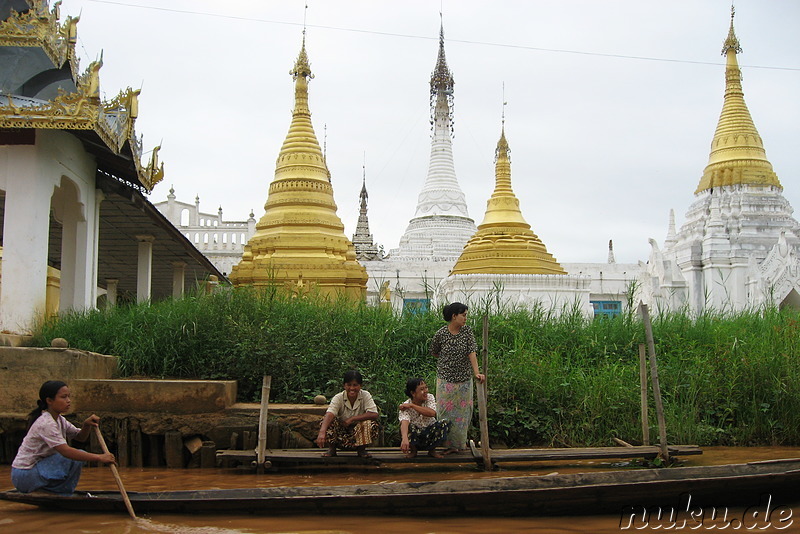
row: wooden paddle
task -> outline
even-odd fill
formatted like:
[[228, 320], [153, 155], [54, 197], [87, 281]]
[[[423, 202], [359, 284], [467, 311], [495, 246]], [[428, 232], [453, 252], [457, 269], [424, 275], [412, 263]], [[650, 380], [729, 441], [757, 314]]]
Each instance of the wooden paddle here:
[[[132, 519], [137, 519], [131, 503], [125, 490], [116, 465], [111, 462], [110, 467], [127, 509]], [[94, 428], [99, 443], [104, 453], [108, 454], [109, 451], [101, 432], [98, 426]]]

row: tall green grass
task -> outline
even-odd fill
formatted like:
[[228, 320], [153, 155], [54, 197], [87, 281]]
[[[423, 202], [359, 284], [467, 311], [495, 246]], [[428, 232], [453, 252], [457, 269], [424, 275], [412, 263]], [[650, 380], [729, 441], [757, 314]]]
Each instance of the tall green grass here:
[[[45, 347], [53, 337], [65, 337], [73, 347], [119, 356], [122, 376], [238, 380], [240, 401], [257, 401], [262, 375], [272, 375], [273, 402], [307, 402], [317, 394], [332, 395], [340, 390], [343, 371], [358, 367], [381, 408], [390, 435], [396, 432], [396, 407], [402, 400], [405, 380], [418, 375], [435, 384], [435, 360], [428, 352], [429, 339], [444, 322], [436, 311], [401, 316], [388, 309], [333, 299], [296, 299], [244, 288], [188, 296], [184, 299], [64, 315], [41, 326], [35, 341]], [[638, 363], [638, 345], [644, 342], [644, 327], [632, 313], [609, 320], [587, 320], [575, 309], [556, 314], [542, 308], [491, 312], [489, 334], [489, 426], [493, 439], [511, 445], [593, 446], [609, 444], [613, 436], [633, 443], [641, 440]], [[800, 371], [799, 354], [800, 316], [797, 312], [766, 310], [732, 314], [706, 313], [694, 319], [684, 314], [661, 315], [652, 319], [669, 442], [707, 445], [800, 445]], [[469, 317], [481, 344], [480, 310], [499, 307], [477, 305]], [[652, 441], [657, 435], [654, 416], [650, 422]]]

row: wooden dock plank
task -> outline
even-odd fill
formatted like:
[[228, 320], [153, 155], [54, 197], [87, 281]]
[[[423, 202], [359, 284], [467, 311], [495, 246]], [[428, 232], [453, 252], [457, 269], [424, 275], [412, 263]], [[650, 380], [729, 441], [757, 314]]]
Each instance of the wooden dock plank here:
[[[264, 458], [275, 466], [286, 465], [321, 465], [403, 463], [472, 463], [477, 460], [470, 451], [459, 452], [436, 459], [420, 453], [415, 459], [406, 458], [398, 448], [378, 447], [369, 449], [372, 459], [359, 458], [354, 451], [341, 451], [334, 457], [323, 457], [321, 449], [267, 449]], [[629, 447], [559, 448], [527, 449], [492, 449], [492, 463], [570, 460], [647, 458], [651, 459], [659, 456], [660, 448], [656, 446], [635, 446]], [[256, 459], [255, 450], [223, 450], [217, 452], [217, 457], [245, 462], [250, 462]], [[669, 447], [670, 456], [682, 456], [702, 454], [702, 449], [695, 445], [674, 445]]]

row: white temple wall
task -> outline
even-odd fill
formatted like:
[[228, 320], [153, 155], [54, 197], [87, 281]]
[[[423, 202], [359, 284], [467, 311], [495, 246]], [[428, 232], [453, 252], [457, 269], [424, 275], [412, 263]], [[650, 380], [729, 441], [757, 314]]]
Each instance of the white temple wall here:
[[223, 221], [221, 210], [214, 214], [201, 212], [199, 206], [199, 200], [192, 204], [176, 200], [172, 190], [165, 201], [154, 203], [155, 207], [202, 252], [219, 271], [227, 275], [232, 271], [232, 267], [240, 262], [244, 251], [244, 246], [255, 233], [256, 221], [252, 216], [245, 221]]
[[644, 268], [639, 264], [595, 263], [561, 263], [562, 268], [570, 275], [589, 276], [589, 301], [612, 301], [621, 302], [623, 310], [627, 308], [628, 296], [629, 292], [635, 292], [631, 299], [637, 305], [640, 288], [640, 281]]
[[374, 304], [381, 302], [386, 302], [386, 292], [381, 290], [385, 283], [389, 281], [389, 301], [394, 309], [399, 312], [403, 310], [405, 301], [432, 299], [437, 285], [448, 276], [455, 261], [433, 261], [427, 260], [409, 261], [385, 259], [373, 261], [359, 261], [367, 270], [369, 278], [367, 284], [367, 303]]
[[94, 184], [94, 160], [87, 155], [80, 142], [69, 134], [57, 131], [37, 130], [35, 145], [0, 145], [0, 185], [6, 193], [3, 237], [4, 251], [2, 262], [3, 284], [0, 294], [0, 329], [17, 334], [28, 334], [45, 311], [50, 212], [63, 224], [62, 245], [62, 282], [65, 286], [62, 307], [87, 307], [93, 305], [96, 294], [96, 272], [97, 208]]
[[434, 300], [434, 306], [440, 306], [448, 302], [457, 301], [464, 303], [473, 308], [489, 308], [495, 311], [500, 311], [504, 309], [541, 307], [557, 316], [566, 311], [570, 311], [577, 306], [581, 314], [587, 317], [594, 317], [594, 311], [590, 301], [590, 277], [586, 275], [493, 274], [492, 274], [456, 274], [446, 278], [437, 288]]

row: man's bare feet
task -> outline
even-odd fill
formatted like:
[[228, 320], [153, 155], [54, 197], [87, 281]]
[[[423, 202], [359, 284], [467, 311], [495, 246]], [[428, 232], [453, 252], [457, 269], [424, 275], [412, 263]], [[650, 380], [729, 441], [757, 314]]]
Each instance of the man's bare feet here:
[[428, 456], [432, 457], [433, 458], [443, 458], [444, 456], [445, 455], [439, 452], [434, 449], [432, 449], [428, 451]]
[[324, 452], [322, 455], [322, 457], [336, 457], [337, 455], [336, 449], [334, 448], [329, 448], [328, 451]]
[[460, 452], [459, 449], [455, 448], [448, 448], [442, 453], [444, 456]]

